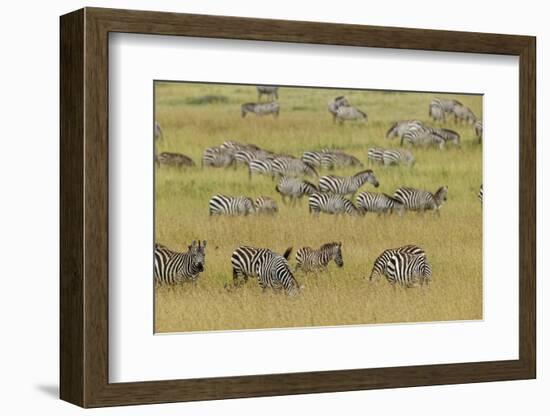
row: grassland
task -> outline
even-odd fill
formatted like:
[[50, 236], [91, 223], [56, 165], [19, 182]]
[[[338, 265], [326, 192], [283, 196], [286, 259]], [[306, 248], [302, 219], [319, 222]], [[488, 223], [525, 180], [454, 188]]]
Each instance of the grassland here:
[[[393, 121], [414, 118], [428, 122], [428, 104], [434, 94], [282, 88], [280, 93], [280, 118], [247, 116], [244, 120], [240, 116], [240, 103], [256, 101], [256, 89], [251, 86], [234, 86], [163, 83], [156, 86], [156, 117], [164, 131], [164, 139], [157, 144], [157, 151], [181, 152], [193, 158], [198, 167], [181, 170], [163, 167], [156, 170], [156, 241], [182, 252], [193, 239], [208, 240], [205, 272], [201, 274], [198, 284], [156, 288], [155, 297], [155, 328], [157, 332], [201, 331], [405, 322], [482, 319], [482, 210], [476, 195], [482, 180], [482, 151], [471, 126], [445, 124], [462, 135], [461, 148], [435, 149], [412, 149], [417, 161], [414, 167], [373, 167], [380, 184], [378, 191], [392, 193], [399, 186], [412, 186], [434, 191], [441, 185], [449, 186], [449, 196], [439, 215], [409, 213], [401, 217], [368, 215], [360, 218], [325, 216], [310, 218], [306, 199], [293, 208], [283, 205], [275, 190], [275, 182], [265, 177], [248, 178], [247, 169], [201, 169], [200, 161], [203, 150], [229, 139], [252, 143], [269, 150], [300, 155], [303, 151], [331, 147], [344, 149], [366, 163], [367, 147], [398, 147], [398, 142], [385, 139], [385, 132]], [[230, 254], [240, 244], [271, 248], [281, 254], [287, 247], [317, 246], [330, 241], [342, 241], [345, 266], [339, 270], [332, 262], [327, 272], [319, 275], [296, 273], [296, 279], [306, 286], [297, 298], [262, 292], [254, 281], [231, 293], [224, 289], [224, 283], [231, 281]], [[384, 279], [372, 284], [362, 279], [370, 273], [374, 260], [384, 249], [410, 243], [418, 244], [426, 250], [433, 269], [433, 282], [428, 288], [393, 290]], [[207, 201], [216, 193], [271, 196], [279, 202], [279, 214], [274, 217], [209, 218]], [[368, 112], [368, 123], [333, 124], [326, 103], [336, 95], [346, 95], [352, 104]], [[481, 97], [469, 95], [454, 97], [481, 115]], [[339, 169], [336, 174], [346, 175], [355, 173], [353, 169]], [[362, 190], [372, 189], [372, 185], [365, 185]]]

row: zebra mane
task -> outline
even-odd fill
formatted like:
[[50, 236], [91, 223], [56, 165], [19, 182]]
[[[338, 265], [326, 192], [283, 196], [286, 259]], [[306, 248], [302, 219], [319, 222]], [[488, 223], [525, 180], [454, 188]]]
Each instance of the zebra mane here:
[[320, 250], [326, 250], [331, 249], [335, 247], [337, 247], [341, 245], [341, 243], [337, 242], [329, 242], [331, 243], [326, 243], [322, 245], [321, 244]]
[[365, 174], [373, 174], [373, 170], [371, 169], [367, 169], [362, 171], [361, 171], [353, 175], [354, 177], [359, 176]]

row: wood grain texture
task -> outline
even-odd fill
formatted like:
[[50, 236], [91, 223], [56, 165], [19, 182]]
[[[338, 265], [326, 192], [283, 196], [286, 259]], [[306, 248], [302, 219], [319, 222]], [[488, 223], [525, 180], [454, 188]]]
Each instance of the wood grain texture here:
[[[535, 41], [534, 37], [350, 25], [105, 9], [88, 8], [61, 17], [61, 348], [61, 398], [81, 406], [89, 407], [296, 394], [522, 379], [536, 377], [535, 293], [536, 203], [535, 129], [536, 113], [535, 80]], [[335, 371], [127, 383], [108, 383], [108, 36], [108, 32], [116, 32], [284, 42], [514, 55], [520, 56], [520, 275], [519, 360]]]

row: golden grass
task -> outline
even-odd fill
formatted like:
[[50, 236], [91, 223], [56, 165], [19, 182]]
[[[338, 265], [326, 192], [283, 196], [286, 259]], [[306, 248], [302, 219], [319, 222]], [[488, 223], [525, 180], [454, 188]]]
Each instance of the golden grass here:
[[[181, 170], [162, 167], [156, 171], [156, 241], [176, 250], [184, 251], [192, 239], [208, 240], [205, 272], [201, 274], [198, 284], [157, 288], [155, 298], [155, 328], [157, 332], [199, 331], [403, 322], [482, 319], [482, 210], [476, 195], [482, 180], [481, 147], [477, 143], [471, 126], [445, 124], [462, 135], [463, 146], [442, 151], [431, 149], [412, 149], [417, 161], [415, 167], [372, 167], [381, 184], [377, 191], [391, 193], [399, 186], [407, 185], [434, 191], [441, 185], [449, 186], [449, 196], [439, 215], [409, 213], [401, 217], [368, 215], [362, 218], [325, 216], [310, 217], [306, 198], [294, 207], [284, 206], [275, 190], [275, 182], [268, 178], [256, 176], [249, 180], [246, 169], [200, 169], [200, 157], [205, 147], [217, 145], [228, 139], [253, 143], [270, 150], [300, 155], [303, 151], [330, 146], [342, 148], [366, 162], [367, 147], [398, 147], [398, 142], [385, 139], [384, 135], [392, 121], [402, 119], [417, 118], [428, 122], [427, 110], [432, 94], [282, 88], [280, 92], [281, 114], [279, 118], [240, 117], [240, 104], [256, 98], [255, 87], [164, 83], [156, 86], [156, 116], [164, 131], [164, 140], [158, 143], [158, 151], [174, 151], [190, 155], [198, 167]], [[232, 279], [230, 259], [232, 251], [241, 244], [270, 248], [281, 253], [288, 247], [317, 246], [330, 241], [343, 241], [344, 268], [338, 269], [332, 262], [327, 272], [318, 275], [297, 273], [296, 277], [305, 287], [297, 298], [260, 291], [256, 281], [250, 280], [244, 288], [229, 292], [222, 287]], [[418, 244], [426, 250], [433, 269], [433, 281], [429, 288], [415, 289], [391, 288], [383, 279], [372, 284], [362, 279], [369, 275], [374, 260], [384, 249], [410, 243]], [[279, 202], [279, 214], [273, 217], [209, 218], [208, 201], [214, 193], [253, 196], [268, 195]], [[333, 124], [325, 106], [331, 97], [345, 94], [353, 104], [368, 112], [369, 122], [340, 126]], [[481, 96], [455, 96], [477, 114], [481, 115]], [[227, 98], [227, 102], [199, 105], [190, 103], [205, 95], [220, 95]], [[341, 169], [336, 174], [354, 174], [354, 169]], [[372, 186], [366, 185], [361, 189], [372, 190]]]

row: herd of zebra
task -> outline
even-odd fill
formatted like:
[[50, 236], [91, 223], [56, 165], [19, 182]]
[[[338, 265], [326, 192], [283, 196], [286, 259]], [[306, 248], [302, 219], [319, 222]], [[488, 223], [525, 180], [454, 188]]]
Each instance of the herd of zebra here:
[[[304, 246], [296, 252], [296, 266], [293, 270], [288, 261], [293, 248], [290, 247], [281, 255], [269, 249], [246, 246], [240, 246], [231, 254], [233, 285], [224, 284], [225, 289], [231, 290], [247, 282], [249, 278], [256, 278], [260, 288], [264, 290], [271, 289], [292, 296], [297, 295], [304, 286], [299, 284], [294, 274], [299, 270], [306, 272], [324, 271], [332, 260], [340, 268], [344, 267], [341, 242], [331, 242], [322, 245], [319, 249]], [[376, 259], [368, 280], [372, 282], [384, 276], [393, 287], [397, 284], [407, 288], [427, 284], [431, 281], [432, 270], [424, 250], [415, 244], [384, 250]], [[205, 256], [206, 241], [200, 242], [193, 241], [186, 252], [175, 252], [159, 244], [155, 244], [154, 257], [154, 277], [157, 285], [172, 285], [187, 282], [197, 283], [200, 273], [205, 272], [206, 254]]]
[[[201, 161], [201, 168], [224, 168], [246, 166], [250, 180], [257, 175], [267, 176], [276, 182], [274, 189], [285, 205], [289, 199], [291, 208], [303, 197], [307, 195], [309, 212], [313, 215], [326, 214], [359, 216], [371, 212], [379, 214], [402, 214], [406, 211], [433, 211], [439, 214], [441, 206], [447, 200], [448, 186], [441, 186], [435, 192], [403, 186], [397, 188], [392, 195], [368, 191], [358, 192], [363, 185], [369, 184], [378, 189], [379, 182], [372, 169], [365, 169], [365, 165], [358, 158], [339, 149], [306, 150], [299, 157], [270, 151], [253, 144], [227, 140], [220, 145], [204, 149]], [[306, 272], [324, 270], [331, 260], [339, 267], [344, 267], [341, 241], [323, 244], [319, 249], [303, 246], [295, 253], [296, 267], [292, 268], [289, 262], [292, 246], [281, 255], [267, 248], [240, 246], [231, 254], [234, 288], [246, 283], [250, 277], [256, 278], [261, 289], [271, 288], [295, 296], [302, 287], [293, 275], [300, 270]], [[443, 150], [448, 144], [460, 146], [460, 135], [454, 130], [431, 126], [419, 120], [401, 120], [392, 124], [386, 134], [388, 140], [400, 138], [400, 148], [387, 148], [375, 147], [367, 149], [366, 159], [370, 165], [393, 166], [412, 166], [416, 163], [413, 153], [402, 146], [434, 146]], [[432, 271], [424, 250], [415, 244], [384, 250], [376, 259], [368, 280], [373, 281], [384, 275], [389, 283], [409, 287], [427, 284], [431, 281]], [[205, 269], [205, 255], [206, 241], [193, 241], [186, 252], [175, 252], [157, 243], [154, 250], [154, 277], [158, 284], [178, 284], [184, 282], [195, 282]], [[209, 216], [230, 215], [276, 214], [279, 210], [274, 197], [263, 195], [256, 198], [243, 195], [214, 194], [208, 202]], [[482, 123], [469, 108], [458, 101], [434, 98], [429, 105], [429, 114], [434, 122], [445, 122], [448, 115], [454, 115], [455, 123], [465, 122], [471, 124], [480, 144], [482, 137]], [[249, 112], [261, 116], [271, 114], [277, 117], [280, 111], [278, 87], [258, 86], [258, 103], [245, 103], [240, 107], [243, 119]], [[327, 103], [334, 122], [342, 123], [353, 120], [368, 120], [367, 114], [352, 105], [346, 97], [339, 96]], [[167, 165], [182, 167], [197, 166], [190, 157], [179, 153], [164, 152], [155, 157], [156, 166]], [[352, 176], [319, 175], [322, 170], [332, 171], [343, 167], [356, 168], [357, 172]], [[161, 140], [165, 137], [159, 123], [155, 122], [155, 139]], [[482, 202], [483, 190], [482, 185], [477, 196]], [[261, 102], [264, 95], [268, 98], [268, 102]]]

